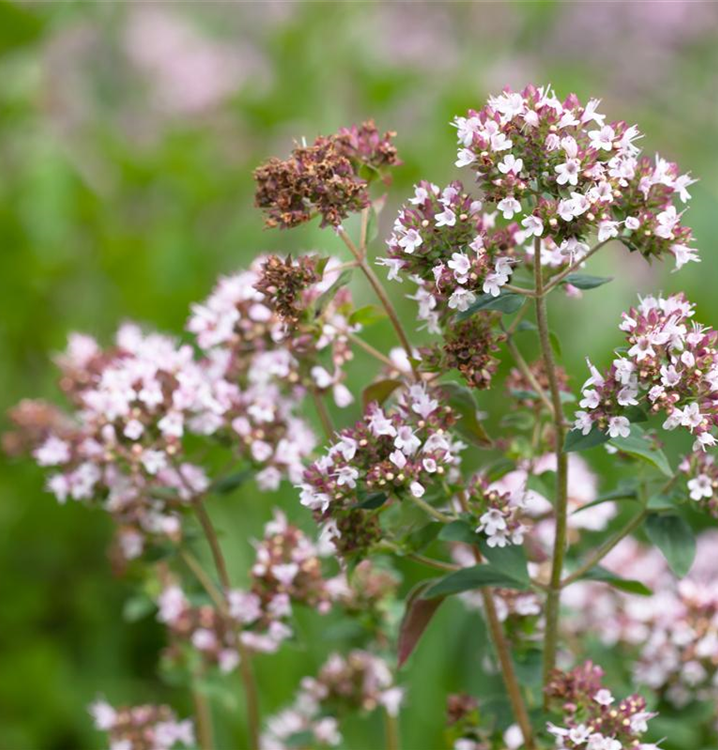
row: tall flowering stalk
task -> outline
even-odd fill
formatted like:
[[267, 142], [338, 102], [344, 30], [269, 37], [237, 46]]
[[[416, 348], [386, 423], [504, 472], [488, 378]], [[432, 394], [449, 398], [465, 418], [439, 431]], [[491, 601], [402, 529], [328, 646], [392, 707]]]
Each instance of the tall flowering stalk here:
[[[459, 139], [456, 166], [469, 172], [473, 186], [455, 180], [443, 187], [422, 179], [398, 212], [383, 255], [372, 259], [369, 248], [392, 170], [400, 164], [391, 131], [382, 134], [371, 121], [295, 147], [288, 159], [273, 158], [255, 171], [256, 201], [270, 228], [290, 228], [320, 218], [350, 253], [348, 260], [316, 254], [260, 257], [248, 270], [221, 278], [206, 301], [192, 306], [187, 344], [125, 324], [109, 348], [77, 333], [57, 360], [70, 410], [25, 400], [12, 411], [6, 449], [30, 453], [49, 473], [47, 485], [60, 502], [81, 501], [109, 512], [118, 528], [112, 554], [118, 568], [142, 569], [160, 622], [168, 629], [163, 668], [181, 676], [195, 695], [195, 732], [167, 706], [114, 707], [100, 699], [91, 713], [115, 750], [188, 746], [214, 747], [213, 718], [203, 691], [204, 682], [241, 676], [249, 748], [332, 747], [343, 744], [342, 721], [347, 712], [384, 713], [387, 750], [400, 748], [399, 714], [412, 697], [399, 675], [443, 601], [455, 595], [484, 618], [492, 646], [481, 663], [488, 676], [498, 671], [513, 719], [507, 721], [480, 699], [458, 692], [448, 697], [447, 744], [457, 750], [541, 749], [656, 750], [649, 725], [657, 710], [715, 699], [718, 646], [715, 595], [704, 576], [674, 583], [690, 571], [697, 545], [683, 505], [717, 516], [718, 471], [712, 453], [718, 421], [718, 359], [715, 330], [695, 322], [695, 307], [681, 294], [645, 298], [623, 315], [625, 343], [605, 371], [589, 362], [590, 376], [576, 398], [549, 324], [549, 299], [561, 289], [571, 301], [609, 281], [583, 272], [591, 257], [612, 241], [651, 260], [672, 257], [677, 268], [699, 259], [681, 215], [693, 179], [667, 160], [641, 156], [638, 129], [600, 114], [598, 100], [559, 99], [550, 87], [505, 91], [453, 121]], [[361, 623], [361, 633], [343, 653], [331, 652], [299, 686], [293, 704], [270, 718], [261, 716], [252, 655], [277, 653], [295, 635], [294, 612], [303, 606], [319, 618], [330, 613]], [[248, 572], [231, 569], [211, 514], [215, 498], [251, 479], [262, 492], [290, 483], [313, 534], [292, 525], [278, 508], [267, 522]], [[615, 699], [602, 669], [587, 661], [582, 637], [597, 631], [635, 659], [627, 675], [643, 692]], [[652, 606], [639, 612], [634, 597], [651, 595], [647, 584], [612, 564], [636, 538], [649, 541], [666, 562]], [[626, 478], [599, 496], [597, 478], [580, 452], [603, 445]], [[394, 283], [407, 283], [421, 337], [402, 321], [375, 265]], [[347, 385], [357, 349], [374, 358], [378, 370], [358, 399]], [[676, 470], [663, 450], [660, 430], [690, 432], [688, 451]], [[363, 338], [365, 328], [384, 317], [394, 329], [397, 345], [382, 352]], [[361, 272], [378, 304], [357, 309], [348, 286], [352, 270]], [[504, 383], [510, 411], [481, 394], [495, 387], [504, 357], [513, 364]], [[395, 568], [401, 563], [435, 573], [406, 593]], [[201, 530], [215, 567], [208, 573], [196, 549], [195, 525]], [[525, 360], [521, 341], [534, 333], [540, 359]], [[638, 509], [621, 527], [618, 501], [632, 501]], [[681, 625], [660, 616], [661, 602], [669, 602]], [[390, 616], [397, 599], [404, 600], [401, 623]], [[566, 405], [578, 400], [572, 423]], [[488, 412], [488, 431], [477, 398]]]

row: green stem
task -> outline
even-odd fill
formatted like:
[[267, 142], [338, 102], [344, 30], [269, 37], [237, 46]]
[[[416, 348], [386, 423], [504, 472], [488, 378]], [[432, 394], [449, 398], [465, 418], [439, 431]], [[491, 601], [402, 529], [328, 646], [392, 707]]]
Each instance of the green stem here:
[[354, 256], [359, 266], [369, 282], [384, 308], [411, 363], [414, 374], [418, 379], [417, 367], [413, 363], [414, 357], [413, 350], [394, 307], [377, 275], [368, 263], [364, 254], [354, 243], [343, 228], [339, 227], [337, 231], [339, 235]]
[[399, 726], [398, 717], [385, 710], [384, 715], [385, 741], [385, 750], [399, 750], [400, 746], [399, 733]]
[[203, 750], [214, 750], [213, 728], [210, 707], [205, 695], [203, 694], [195, 687], [192, 692], [193, 701], [199, 747]]
[[578, 568], [570, 575], [562, 581], [561, 587], [563, 588], [573, 583], [578, 580], [601, 561], [610, 552], [627, 536], [640, 526], [648, 515], [648, 510], [644, 508], [641, 512], [634, 517], [622, 530], [616, 533], [616, 535], [605, 542]]
[[[238, 636], [235, 640], [240, 659], [240, 672], [245, 694], [249, 740], [249, 750], [259, 750], [259, 738], [260, 728], [258, 695], [256, 683], [253, 672], [250, 653]], [[227, 594], [231, 588], [226, 562], [217, 536], [210, 518], [203, 505], [201, 498], [197, 498], [194, 504], [195, 510], [211, 550], [215, 565], [224, 593], [225, 613], [228, 609], [226, 599]]]
[[559, 385], [551, 342], [545, 300], [545, 291], [543, 281], [543, 271], [540, 260], [540, 237], [535, 237], [534, 272], [536, 297], [535, 304], [539, 340], [553, 408], [553, 419], [555, 436], [556, 474], [555, 521], [555, 538], [552, 559], [552, 569], [546, 601], [543, 678], [546, 685], [555, 666], [558, 646], [558, 632], [562, 575], [567, 544], [568, 486], [568, 456], [563, 450], [565, 429]]

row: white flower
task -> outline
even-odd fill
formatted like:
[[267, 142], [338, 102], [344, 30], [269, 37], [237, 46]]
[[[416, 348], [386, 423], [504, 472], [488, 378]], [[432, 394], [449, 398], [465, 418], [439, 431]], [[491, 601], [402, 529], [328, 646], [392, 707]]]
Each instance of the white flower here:
[[478, 532], [484, 531], [489, 536], [494, 536], [497, 532], [507, 530], [507, 525], [506, 520], [502, 512], [499, 509], [491, 508], [479, 518], [480, 524], [477, 530]]
[[454, 212], [448, 207], [446, 207], [443, 212], [435, 214], [435, 227], [449, 226], [450, 227], [456, 225], [456, 216]]
[[467, 166], [471, 164], [476, 160], [476, 156], [473, 151], [467, 148], [463, 148], [458, 151], [457, 155], [457, 159], [455, 162], [455, 166], [460, 168]]
[[581, 431], [583, 435], [588, 435], [591, 431], [593, 427], [593, 422], [588, 412], [582, 411], [577, 411], [575, 415], [574, 429]]
[[51, 435], [32, 453], [40, 466], [53, 466], [69, 462], [71, 456], [69, 443], [55, 436]]
[[465, 283], [468, 275], [471, 269], [471, 263], [469, 258], [464, 253], [454, 252], [447, 264], [450, 269], [452, 269], [454, 276], [459, 283]]
[[415, 497], [419, 498], [423, 496], [425, 492], [425, 488], [419, 482], [415, 481], [411, 483], [410, 488], [411, 494]]
[[523, 160], [520, 158], [517, 159], [513, 154], [507, 154], [502, 161], [498, 165], [498, 170], [504, 174], [514, 173], [512, 174], [518, 175], [521, 171], [523, 167]]
[[513, 218], [516, 213], [520, 212], [521, 208], [520, 202], [510, 195], [498, 202], [497, 209], [502, 212], [503, 218], [509, 220]]
[[610, 125], [605, 125], [599, 130], [589, 131], [588, 134], [592, 147], [597, 150], [607, 150], [609, 151], [613, 149], [613, 141], [615, 137], [615, 131]]
[[580, 163], [578, 159], [568, 159], [566, 162], [555, 167], [555, 171], [558, 175], [557, 180], [557, 184], [562, 185], [569, 184], [574, 186], [578, 184], [578, 177], [580, 170]]
[[594, 701], [603, 706], [608, 706], [612, 704], [615, 700], [612, 695], [610, 691], [606, 689], [600, 689], [594, 696]]
[[696, 477], [688, 481], [687, 485], [690, 493], [690, 498], [695, 501], [699, 501], [704, 498], [712, 498], [714, 491], [711, 478], [707, 475], [701, 474]]
[[[424, 241], [418, 231], [412, 228], [406, 231], [406, 233], [398, 239], [397, 244], [404, 249], [407, 254], [413, 254], [416, 248], [420, 246]], [[438, 223], [437, 226], [441, 226]]]
[[600, 222], [598, 226], [598, 238], [599, 242], [603, 242], [618, 235], [618, 222], [606, 220]]
[[610, 417], [608, 428], [608, 433], [611, 438], [622, 437], [629, 437], [630, 433], [630, 422], [626, 417], [619, 416], [615, 417]]
[[544, 228], [543, 222], [537, 216], [529, 215], [524, 218], [521, 223], [525, 228], [527, 236], [534, 236], [539, 237], [543, 234]]
[[398, 429], [396, 437], [394, 441], [394, 446], [408, 456], [413, 455], [421, 445], [421, 441], [414, 433], [412, 429], [407, 424]]
[[476, 300], [475, 294], [471, 291], [462, 287], [458, 287], [452, 294], [449, 299], [448, 304], [449, 308], [458, 310], [460, 312], [466, 311]]

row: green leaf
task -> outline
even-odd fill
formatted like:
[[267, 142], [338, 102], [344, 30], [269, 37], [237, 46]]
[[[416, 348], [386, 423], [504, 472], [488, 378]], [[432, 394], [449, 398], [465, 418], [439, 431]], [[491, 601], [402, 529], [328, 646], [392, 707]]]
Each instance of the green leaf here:
[[348, 284], [352, 275], [352, 269], [345, 269], [331, 285], [328, 289], [319, 296], [315, 302], [314, 306], [316, 315], [320, 315], [326, 306], [333, 298], [340, 288]]
[[422, 582], [413, 589], [407, 598], [405, 612], [400, 627], [398, 641], [398, 668], [402, 667], [416, 647], [420, 639], [439, 607], [444, 602], [444, 597], [436, 597], [428, 599], [422, 596], [432, 582]]
[[3, 0], [0, 4], [0, 55], [35, 42], [42, 33], [44, 24], [40, 17], [29, 9], [21, 6], [21, 4], [14, 3]]
[[531, 321], [523, 320], [518, 325], [516, 328], [516, 332], [521, 332], [528, 331], [533, 332], [538, 331], [537, 325]]
[[646, 521], [646, 532], [650, 540], [662, 553], [672, 571], [679, 577], [683, 577], [688, 574], [693, 564], [696, 553], [696, 543], [693, 531], [687, 522], [679, 516], [651, 514]]
[[612, 277], [602, 277], [579, 273], [574, 273], [567, 276], [563, 282], [570, 284], [578, 289], [587, 290], [595, 288], [614, 280]]
[[654, 466], [666, 476], [672, 477], [673, 473], [668, 460], [662, 450], [652, 447], [650, 443], [642, 429], [636, 425], [631, 425], [631, 434], [627, 437], [611, 438], [610, 443], [622, 452], [635, 458], [643, 460]]
[[645, 411], [638, 406], [632, 406], [624, 409], [623, 415], [632, 423], [644, 422], [648, 420], [648, 416]]
[[210, 492], [221, 494], [227, 494], [235, 490], [244, 484], [253, 476], [253, 469], [245, 468], [215, 480], [210, 487]]
[[508, 315], [517, 312], [523, 305], [526, 301], [526, 296], [509, 292], [502, 293], [496, 297], [489, 294], [482, 294], [476, 300], [468, 309], [456, 315], [456, 320], [461, 321], [465, 320], [473, 316], [476, 312], [483, 311], [498, 311]]
[[375, 492], [368, 495], [362, 499], [352, 507], [357, 509], [372, 510], [378, 509], [387, 501], [388, 497], [386, 493], [382, 492]]
[[401, 385], [401, 381], [396, 379], [382, 379], [371, 384], [362, 392], [362, 399], [364, 410], [374, 401], [380, 405]]
[[462, 542], [471, 545], [476, 545], [479, 541], [479, 537], [474, 530], [466, 521], [460, 520], [456, 520], [444, 525], [439, 532], [438, 537], [441, 541], [458, 542]]
[[679, 506], [685, 502], [685, 498], [674, 494], [666, 494], [660, 493], [650, 497], [647, 502], [646, 507], [650, 510], [659, 513], [669, 511], [675, 511]]
[[522, 590], [528, 589], [528, 585], [489, 565], [477, 565], [453, 572], [439, 579], [423, 594], [423, 598], [431, 598], [450, 595], [489, 586]]
[[550, 343], [556, 357], [560, 359], [562, 356], [562, 350], [559, 338], [552, 330], [549, 334]]
[[616, 488], [617, 489], [599, 496], [593, 501], [585, 504], [573, 511], [572, 516], [587, 509], [609, 502], [624, 500], [628, 500], [637, 501], [639, 496], [635, 487]]
[[444, 527], [443, 524], [436, 522], [431, 522], [407, 534], [403, 541], [404, 544], [410, 551], [415, 552], [421, 551], [434, 541]]
[[583, 435], [581, 431], [576, 429], [570, 431], [566, 436], [563, 448], [563, 452], [574, 452], [586, 450], [608, 442], [610, 438], [608, 434], [602, 432], [595, 424], [587, 435]]
[[654, 593], [649, 588], [639, 581], [623, 578], [600, 566], [596, 566], [585, 573], [580, 579], [604, 582], [619, 590], [630, 593], [642, 596], [650, 596]]
[[490, 547], [484, 538], [481, 538], [479, 545], [484, 558], [495, 568], [510, 576], [515, 580], [529, 585], [531, 579], [528, 571], [526, 554], [523, 546], [512, 544], [502, 548], [498, 547]]
[[454, 383], [443, 383], [440, 387], [447, 399], [449, 406], [461, 416], [455, 427], [462, 435], [476, 444], [490, 447], [493, 443], [477, 416], [478, 409], [472, 392], [464, 386]]
[[386, 313], [382, 309], [375, 305], [367, 305], [357, 309], [350, 315], [349, 320], [350, 325], [360, 325], [365, 327], [373, 324], [386, 317]]
[[131, 623], [139, 621], [148, 615], [156, 609], [156, 604], [150, 597], [142, 594], [138, 594], [127, 599], [124, 603], [122, 610], [122, 616], [125, 621]]

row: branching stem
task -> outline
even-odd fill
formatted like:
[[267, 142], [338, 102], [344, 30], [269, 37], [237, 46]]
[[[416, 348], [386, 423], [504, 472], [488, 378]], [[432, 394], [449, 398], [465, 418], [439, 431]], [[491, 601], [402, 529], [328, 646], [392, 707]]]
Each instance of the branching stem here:
[[[249, 740], [249, 750], [259, 750], [259, 735], [260, 729], [258, 695], [257, 688], [253, 672], [250, 653], [243, 643], [240, 637], [235, 637], [236, 645], [240, 658], [240, 672], [245, 694]], [[214, 528], [200, 497], [195, 500], [194, 505], [196, 513], [210, 547], [218, 576], [224, 592], [224, 608], [225, 617], [228, 610], [226, 600], [226, 596], [231, 587], [225, 559]]]
[[536, 236], [534, 245], [535, 251], [534, 275], [536, 296], [535, 303], [538, 332], [545, 372], [548, 380], [551, 400], [553, 407], [553, 418], [555, 435], [556, 475], [555, 512], [555, 535], [550, 582], [546, 598], [544, 654], [543, 677], [545, 686], [555, 666], [558, 643], [558, 632], [562, 573], [567, 545], [568, 485], [568, 456], [563, 450], [565, 430], [560, 390], [551, 343], [546, 307], [542, 267], [540, 261], [541, 240]]

